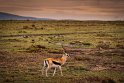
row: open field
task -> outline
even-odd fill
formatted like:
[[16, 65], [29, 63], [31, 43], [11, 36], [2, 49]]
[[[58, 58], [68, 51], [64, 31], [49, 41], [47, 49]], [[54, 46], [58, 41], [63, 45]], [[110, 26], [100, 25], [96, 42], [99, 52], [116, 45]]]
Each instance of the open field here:
[[[14, 83], [12, 82], [19, 83], [123, 83], [124, 81], [124, 26], [124, 22], [122, 21], [105, 21], [107, 22], [101, 21], [0, 21], [0, 83], [8, 82], [9, 83]], [[71, 56], [68, 60], [66, 64], [62, 67], [64, 76], [60, 76], [58, 71], [56, 72], [58, 72], [55, 77], [52, 77], [52, 74], [53, 70], [49, 70], [49, 77], [42, 76], [41, 74], [41, 70], [43, 62], [43, 58], [44, 59], [48, 57], [61, 57], [63, 52], [63, 50], [61, 46], [61, 44], [63, 44], [65, 48], [70, 55]]]

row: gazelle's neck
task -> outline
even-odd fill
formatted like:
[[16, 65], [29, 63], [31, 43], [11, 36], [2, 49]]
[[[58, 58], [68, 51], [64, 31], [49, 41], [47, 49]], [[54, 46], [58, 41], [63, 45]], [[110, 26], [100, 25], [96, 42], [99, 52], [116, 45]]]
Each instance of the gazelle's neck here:
[[63, 63], [64, 64], [67, 60], [68, 56], [67, 56], [64, 54], [63, 53], [62, 59], [64, 60]]

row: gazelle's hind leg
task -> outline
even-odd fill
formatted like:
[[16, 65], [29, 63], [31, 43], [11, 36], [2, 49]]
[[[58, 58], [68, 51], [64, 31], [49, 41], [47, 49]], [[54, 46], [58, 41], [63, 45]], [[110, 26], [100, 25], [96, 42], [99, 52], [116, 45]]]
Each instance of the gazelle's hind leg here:
[[48, 74], [47, 73], [49, 69], [49, 67], [47, 67], [43, 66], [42, 70], [42, 74], [43, 76], [45, 71], [45, 74], [48, 78]]
[[46, 68], [47, 67], [43, 66], [42, 71], [42, 75], [44, 75], [44, 71]]
[[48, 77], [48, 73], [47, 73], [49, 69], [49, 67], [46, 67], [45, 71], [46, 77]]
[[46, 69], [50, 66], [49, 65], [47, 60], [44, 60], [43, 65], [42, 71], [42, 75], [45, 73], [43, 72], [47, 70], [48, 72], [48, 69]]

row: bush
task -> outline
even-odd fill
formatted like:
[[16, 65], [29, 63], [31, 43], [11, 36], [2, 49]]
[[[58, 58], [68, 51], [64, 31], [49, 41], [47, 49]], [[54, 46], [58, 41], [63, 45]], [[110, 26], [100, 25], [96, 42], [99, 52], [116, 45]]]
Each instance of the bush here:
[[96, 48], [101, 49], [106, 49], [110, 48], [110, 42], [106, 42], [100, 41], [99, 41], [97, 46], [96, 44]]
[[80, 55], [76, 56], [73, 58], [78, 61], [82, 61], [83, 59], [84, 58]]
[[91, 44], [92, 43], [87, 43], [80, 41], [74, 41], [69, 43], [71, 44], [69, 45], [79, 45], [90, 46]]
[[27, 26], [28, 25], [24, 26], [23, 25], [23, 29], [32, 29], [36, 26], [35, 25]]
[[25, 31], [20, 31], [17, 33], [28, 33]]
[[23, 29], [29, 29], [29, 26], [23, 26]]
[[107, 33], [101, 32], [96, 34], [98, 37], [109, 37], [107, 36], [112, 37], [112, 35]]
[[117, 43], [116, 48], [123, 49], [124, 49], [124, 45], [118, 44]]
[[36, 27], [34, 24], [30, 26], [35, 27]]
[[30, 47], [25, 50], [28, 50], [30, 52], [40, 52], [45, 50], [47, 48], [45, 46], [39, 45], [31, 45]]
[[83, 43], [83, 45], [90, 46], [92, 44], [90, 43]]

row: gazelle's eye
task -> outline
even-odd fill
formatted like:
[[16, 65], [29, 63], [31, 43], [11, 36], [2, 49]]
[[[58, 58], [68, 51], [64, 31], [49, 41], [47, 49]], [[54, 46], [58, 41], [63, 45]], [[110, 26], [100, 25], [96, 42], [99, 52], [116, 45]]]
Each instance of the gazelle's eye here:
[[69, 54], [66, 55], [69, 57]]

